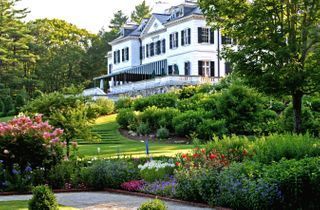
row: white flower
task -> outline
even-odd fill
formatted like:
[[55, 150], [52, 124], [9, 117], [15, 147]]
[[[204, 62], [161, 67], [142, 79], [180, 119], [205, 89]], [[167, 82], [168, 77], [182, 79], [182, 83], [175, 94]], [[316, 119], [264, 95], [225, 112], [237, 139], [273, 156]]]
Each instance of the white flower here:
[[160, 161], [156, 161], [152, 160], [152, 161], [147, 162], [143, 165], [139, 165], [138, 167], [141, 171], [147, 169], [152, 170], [150, 169], [155, 169], [157, 171], [162, 168], [171, 167], [175, 167], [175, 165], [171, 163], [163, 162], [159, 160]]

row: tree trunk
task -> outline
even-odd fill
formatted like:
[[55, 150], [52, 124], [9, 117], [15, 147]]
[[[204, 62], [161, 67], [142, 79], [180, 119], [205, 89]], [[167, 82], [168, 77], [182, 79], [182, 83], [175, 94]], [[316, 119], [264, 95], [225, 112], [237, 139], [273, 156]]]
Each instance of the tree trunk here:
[[303, 94], [300, 92], [299, 92], [292, 95], [293, 104], [294, 120], [294, 132], [297, 133], [301, 133], [302, 121], [302, 100]]

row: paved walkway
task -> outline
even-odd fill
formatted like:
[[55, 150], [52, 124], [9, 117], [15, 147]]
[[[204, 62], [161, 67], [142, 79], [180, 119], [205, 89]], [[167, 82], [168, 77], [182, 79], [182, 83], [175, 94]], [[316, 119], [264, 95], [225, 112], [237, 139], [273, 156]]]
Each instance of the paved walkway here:
[[[58, 202], [62, 205], [69, 206], [86, 210], [100, 210], [104, 209], [113, 210], [135, 210], [144, 202], [150, 200], [150, 198], [146, 198], [142, 197], [117, 194], [105, 192], [82, 192], [78, 193], [60, 193], [56, 194]], [[196, 207], [174, 202], [166, 202], [169, 210], [208, 210], [211, 208], [206, 208]], [[0, 196], [0, 201], [23, 200], [29, 200], [31, 197], [31, 195], [15, 195], [13, 196]]]

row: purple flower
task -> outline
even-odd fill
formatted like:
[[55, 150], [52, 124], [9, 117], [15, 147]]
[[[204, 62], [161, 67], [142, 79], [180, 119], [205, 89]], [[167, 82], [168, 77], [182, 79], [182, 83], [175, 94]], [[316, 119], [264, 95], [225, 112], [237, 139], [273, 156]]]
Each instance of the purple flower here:
[[16, 175], [20, 174], [20, 171], [16, 170], [17, 169], [12, 169], [12, 174]]
[[32, 170], [33, 169], [29, 166], [28, 165], [25, 169], [25, 172], [31, 172]]

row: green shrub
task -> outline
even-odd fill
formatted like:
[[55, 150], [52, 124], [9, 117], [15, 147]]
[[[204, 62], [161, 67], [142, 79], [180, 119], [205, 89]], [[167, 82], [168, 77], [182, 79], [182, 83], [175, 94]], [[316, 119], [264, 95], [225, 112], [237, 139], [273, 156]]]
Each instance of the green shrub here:
[[189, 170], [184, 169], [175, 172], [175, 177], [177, 182], [176, 189], [176, 196], [181, 199], [185, 200], [201, 202], [205, 200], [207, 202], [214, 207], [216, 198], [216, 192], [218, 185], [217, 179], [218, 173], [215, 169], [206, 169], [202, 168], [198, 169], [194, 168], [195, 169]]
[[139, 172], [137, 168], [131, 163], [124, 161], [118, 160], [112, 160], [114, 161], [108, 160], [110, 161], [100, 161], [96, 162], [85, 170], [82, 171], [83, 175], [82, 176], [87, 179], [85, 180], [88, 184], [90, 186], [96, 189], [101, 189], [109, 187], [110, 188], [119, 188], [122, 183], [132, 180], [139, 179]]
[[193, 96], [198, 92], [199, 88], [198, 86], [189, 86], [182, 88], [179, 92], [179, 99], [183, 99], [190, 98]]
[[151, 130], [149, 124], [145, 123], [141, 123], [137, 128], [137, 133], [143, 136], [145, 136], [151, 133]]
[[218, 120], [206, 119], [197, 126], [197, 133], [199, 138], [204, 140], [208, 140], [212, 139], [213, 136], [218, 136], [220, 137], [227, 133], [227, 131], [226, 124], [224, 119]]
[[2, 100], [0, 98], [0, 113], [3, 113], [4, 115], [5, 110], [5, 106]]
[[123, 109], [132, 108], [133, 103], [133, 99], [129, 97], [121, 97], [123, 98], [119, 98], [115, 103], [115, 109], [118, 110]]
[[176, 107], [177, 100], [178, 98], [176, 94], [172, 93], [167, 93], [163, 94], [160, 94], [154, 95], [147, 97], [141, 98], [134, 100], [133, 106], [134, 110], [139, 111], [144, 111], [147, 107], [151, 106], [155, 106], [159, 108], [172, 107]]
[[159, 128], [157, 131], [156, 136], [157, 138], [162, 139], [166, 139], [168, 138], [170, 134], [168, 129], [166, 128]]
[[7, 96], [3, 98], [4, 110], [4, 112], [3, 112], [5, 115], [9, 115], [9, 112], [13, 110], [14, 108], [13, 104], [13, 100], [12, 100], [11, 96]]
[[301, 159], [305, 157], [314, 157], [320, 155], [320, 147], [319, 140], [314, 138], [309, 135], [299, 135], [283, 134], [281, 135], [271, 135], [267, 137], [262, 137], [255, 141], [253, 145], [253, 149], [256, 153], [253, 158], [255, 160], [259, 162], [268, 164], [274, 161], [278, 161], [283, 158], [290, 159]]
[[18, 113], [22, 107], [26, 104], [26, 97], [27, 99], [26, 93], [22, 93], [18, 94], [15, 98], [15, 107], [17, 111]]
[[191, 110], [184, 113], [182, 113], [176, 116], [173, 120], [173, 125], [175, 129], [176, 134], [183, 136], [189, 135], [196, 131], [199, 124], [201, 124], [207, 116], [209, 114], [203, 111], [191, 111]]
[[58, 210], [58, 204], [54, 195], [52, 191], [46, 186], [37, 186], [32, 190], [33, 196], [31, 200], [29, 202], [29, 210]]
[[224, 90], [218, 98], [217, 96], [217, 105], [218, 113], [220, 117], [226, 120], [226, 125], [230, 133], [234, 134], [249, 135], [254, 133], [254, 127], [260, 123], [259, 120], [260, 113], [263, 111], [263, 97], [253, 89], [250, 89], [244, 86], [237, 85], [233, 85], [228, 89]]
[[143, 203], [138, 209], [139, 210], [166, 210], [168, 209], [164, 202], [158, 199], [154, 199], [154, 200]]
[[320, 98], [318, 97], [312, 97], [311, 102], [311, 107], [312, 111], [316, 112], [320, 112]]
[[283, 102], [275, 100], [273, 100], [272, 102], [271, 100], [270, 109], [276, 112], [277, 113], [281, 113], [286, 107], [286, 106]]
[[129, 125], [137, 121], [137, 119], [136, 115], [134, 111], [130, 109], [120, 109], [118, 113], [116, 119], [117, 123], [123, 128], [128, 128]]
[[101, 115], [105, 115], [112, 114], [114, 111], [115, 104], [112, 100], [105, 98], [100, 98], [96, 100], [94, 104], [97, 108], [97, 110], [100, 116]]
[[70, 183], [72, 175], [74, 172], [75, 171], [74, 164], [72, 161], [67, 161], [69, 162], [63, 162], [57, 165], [50, 170], [48, 178], [49, 178], [49, 184], [55, 189], [60, 189], [64, 187], [66, 183]]

